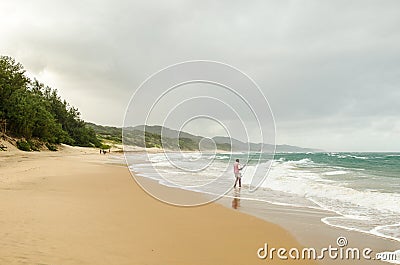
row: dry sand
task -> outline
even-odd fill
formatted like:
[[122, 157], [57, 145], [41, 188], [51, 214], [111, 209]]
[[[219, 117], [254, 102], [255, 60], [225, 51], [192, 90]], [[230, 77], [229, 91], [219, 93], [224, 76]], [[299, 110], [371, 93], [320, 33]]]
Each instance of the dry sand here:
[[[290, 233], [276, 225], [214, 203], [199, 207], [186, 208], [167, 205], [147, 195], [136, 183], [125, 166], [109, 164], [109, 156], [98, 154], [98, 150], [81, 148], [64, 147], [63, 151], [53, 152], [27, 153], [15, 150], [0, 153], [0, 264], [98, 264], [218, 264], [315, 264], [310, 261], [259, 260], [255, 252], [267, 242], [275, 247], [300, 247]], [[185, 196], [185, 191], [175, 190], [176, 196]], [[170, 192], [169, 188], [153, 183], [166, 192]]]

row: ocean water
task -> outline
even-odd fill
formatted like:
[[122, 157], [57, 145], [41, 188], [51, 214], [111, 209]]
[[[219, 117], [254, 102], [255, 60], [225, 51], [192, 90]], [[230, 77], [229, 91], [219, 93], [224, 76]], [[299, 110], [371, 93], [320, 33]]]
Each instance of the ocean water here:
[[[242, 171], [243, 187], [241, 191], [241, 199], [263, 201], [274, 204], [327, 210], [336, 213], [336, 217], [326, 217], [321, 220], [328, 225], [346, 229], [354, 230], [400, 241], [400, 153], [277, 153], [272, 161], [270, 154], [250, 153], [222, 154], [190, 153], [148, 154], [127, 154], [127, 160], [130, 165], [130, 169], [145, 177], [151, 178], [165, 185], [211, 194], [223, 194], [228, 197], [233, 195], [231, 191], [225, 192], [233, 186], [233, 176], [232, 169], [234, 159], [238, 158], [248, 165]], [[248, 188], [254, 175], [267, 173], [270, 166], [269, 173], [258, 189], [251, 193]]]

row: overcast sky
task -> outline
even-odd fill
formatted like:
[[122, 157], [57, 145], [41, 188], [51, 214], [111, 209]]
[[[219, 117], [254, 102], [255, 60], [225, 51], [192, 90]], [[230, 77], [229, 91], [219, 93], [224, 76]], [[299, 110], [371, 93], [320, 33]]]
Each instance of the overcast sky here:
[[[265, 94], [273, 111], [276, 123], [276, 142], [335, 151], [400, 151], [400, 1], [368, 1], [364, 0], [354, 1], [230, 1], [63, 1], [2, 1], [0, 10], [0, 54], [12, 56], [22, 63], [30, 74], [46, 84], [58, 89], [61, 96], [80, 109], [83, 119], [100, 124], [121, 126], [126, 108], [132, 93], [148, 76], [169, 65], [188, 60], [200, 59], [218, 61], [235, 66], [253, 78]], [[208, 134], [211, 129], [204, 125], [204, 134]]]

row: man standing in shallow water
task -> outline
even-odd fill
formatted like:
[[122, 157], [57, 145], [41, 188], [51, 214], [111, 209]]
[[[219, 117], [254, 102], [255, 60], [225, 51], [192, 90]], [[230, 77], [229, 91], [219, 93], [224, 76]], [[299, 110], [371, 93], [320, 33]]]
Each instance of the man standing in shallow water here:
[[236, 159], [236, 162], [234, 164], [234, 168], [235, 180], [236, 178], [234, 186], [235, 189], [238, 182], [239, 183], [239, 187], [241, 187], [241, 174], [240, 172], [244, 167], [245, 166], [241, 167], [239, 163], [239, 159]]

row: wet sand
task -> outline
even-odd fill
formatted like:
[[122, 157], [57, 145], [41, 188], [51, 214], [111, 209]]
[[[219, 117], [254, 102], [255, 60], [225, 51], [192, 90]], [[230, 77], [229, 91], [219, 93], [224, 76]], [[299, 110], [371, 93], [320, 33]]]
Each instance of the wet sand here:
[[[388, 251], [392, 252], [400, 249], [400, 242], [393, 240], [355, 231], [351, 231], [326, 225], [321, 219], [327, 217], [339, 216], [337, 214], [327, 211], [307, 208], [276, 205], [264, 202], [246, 200], [246, 199], [240, 196], [240, 201], [236, 198], [236, 205], [239, 203], [238, 211], [251, 214], [269, 222], [278, 224], [289, 232], [305, 247], [312, 247], [319, 250], [330, 245], [333, 247], [340, 248], [337, 243], [338, 237], [345, 237], [347, 241], [347, 245], [343, 249], [352, 248], [357, 248], [361, 250], [368, 248], [373, 250], [370, 256], [374, 259], [376, 253], [384, 252]], [[366, 264], [390, 264], [377, 260], [366, 260], [362, 258], [360, 260], [350, 259], [332, 259], [327, 255], [323, 260], [319, 260], [319, 264], [355, 264], [359, 265]], [[235, 200], [231, 198], [225, 198], [218, 201], [223, 205], [227, 207], [232, 207]]]

